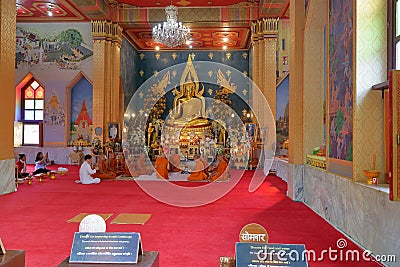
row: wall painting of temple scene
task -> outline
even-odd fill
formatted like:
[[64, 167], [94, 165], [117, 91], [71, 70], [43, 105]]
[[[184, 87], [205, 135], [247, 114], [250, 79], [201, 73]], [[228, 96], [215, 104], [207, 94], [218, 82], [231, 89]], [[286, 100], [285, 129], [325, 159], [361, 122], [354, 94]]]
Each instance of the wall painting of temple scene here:
[[[347, 0], [335, 1], [331, 0], [329, 8], [329, 67], [328, 122], [328, 147], [330, 162], [337, 162], [342, 161], [345, 166], [352, 162], [353, 156], [353, 59], [353, 0]], [[337, 170], [348, 177], [349, 171], [344, 171], [337, 169]], [[330, 167], [336, 168], [333, 163]]]
[[71, 92], [71, 111], [70, 134], [70, 138], [69, 145], [80, 146], [86, 146], [90, 145], [92, 133], [92, 106], [93, 92], [92, 85], [87, 79], [83, 77], [72, 87]]
[[46, 23], [28, 24], [30, 23], [18, 23], [16, 31], [16, 60], [15, 65], [17, 69], [46, 69], [50, 70], [59, 69], [76, 70], [80, 69], [91, 60], [93, 53], [93, 47], [91, 34], [89, 24], [83, 23], [56, 24]]
[[284, 79], [278, 84], [276, 91], [276, 129], [277, 147], [276, 145], [277, 151], [277, 155], [285, 156], [288, 148], [287, 145], [288, 145], [287, 141], [289, 137], [289, 131], [288, 133], [289, 127], [289, 75], [286, 75]]
[[45, 125], [59, 125], [64, 126], [65, 124], [65, 116], [64, 109], [62, 105], [59, 100], [58, 96], [54, 93], [53, 94], [50, 98], [50, 100], [46, 103], [44, 113], [44, 121]]

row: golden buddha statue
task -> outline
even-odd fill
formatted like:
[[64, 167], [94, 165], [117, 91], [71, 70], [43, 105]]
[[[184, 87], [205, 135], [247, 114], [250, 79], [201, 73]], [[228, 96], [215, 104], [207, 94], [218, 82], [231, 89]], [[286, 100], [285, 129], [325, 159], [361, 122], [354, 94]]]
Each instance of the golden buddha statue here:
[[173, 104], [173, 109], [170, 115], [171, 119], [168, 123], [169, 125], [177, 127], [203, 126], [205, 127], [210, 125], [210, 121], [204, 118], [205, 114], [205, 100], [203, 96], [204, 90], [204, 84], [201, 90], [199, 90], [199, 86], [197, 74], [192, 64], [191, 58], [189, 54], [188, 62], [181, 77], [181, 81], [180, 90], [174, 89], [175, 94], [175, 98]]

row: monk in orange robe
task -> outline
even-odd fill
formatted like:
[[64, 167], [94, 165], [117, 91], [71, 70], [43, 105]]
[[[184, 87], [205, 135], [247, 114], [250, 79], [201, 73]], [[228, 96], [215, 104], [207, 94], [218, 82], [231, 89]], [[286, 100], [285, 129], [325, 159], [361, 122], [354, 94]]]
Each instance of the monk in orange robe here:
[[[121, 167], [119, 167], [119, 163], [117, 159], [116, 158], [114, 153], [110, 153], [109, 156], [109, 170], [112, 172], [116, 173], [117, 176], [123, 175], [124, 173], [125, 172], [121, 170]], [[129, 172], [128, 170], [128, 174], [129, 176]]]
[[209, 173], [209, 164], [206, 159], [205, 159], [203, 155], [200, 155], [200, 161], [203, 163], [204, 167], [204, 172], [208, 177]]
[[140, 154], [138, 159], [137, 160], [135, 164], [135, 172], [139, 175], [147, 175], [152, 173], [152, 171], [149, 171], [146, 167], [145, 160], [145, 156], [142, 152], [142, 154]]
[[200, 157], [199, 155], [195, 155], [194, 157], [195, 165], [196, 163], [194, 170], [193, 170], [188, 178], [189, 181], [197, 181], [206, 180], [207, 178], [207, 176], [204, 171], [205, 167], [203, 163], [200, 159]]
[[180, 161], [180, 156], [177, 154], [176, 154], [175, 150], [171, 150], [171, 155], [169, 157], [169, 166], [168, 171], [171, 172], [177, 172], [182, 171], [179, 169]]
[[102, 179], [115, 179], [117, 175], [115, 174], [117, 173], [108, 170], [107, 163], [105, 159], [104, 155], [101, 155], [98, 164], [97, 162], [98, 171], [92, 176], [94, 177]]
[[169, 179], [168, 174], [168, 164], [169, 164], [168, 160], [163, 153], [156, 159], [155, 166], [156, 172], [156, 176], [159, 178], [165, 179]]
[[212, 181], [221, 180], [226, 180], [228, 177], [228, 170], [227, 172], [228, 163], [223, 154], [219, 154], [217, 157], [217, 159], [219, 162], [216, 168], [214, 169], [213, 170], [210, 176], [210, 180]]

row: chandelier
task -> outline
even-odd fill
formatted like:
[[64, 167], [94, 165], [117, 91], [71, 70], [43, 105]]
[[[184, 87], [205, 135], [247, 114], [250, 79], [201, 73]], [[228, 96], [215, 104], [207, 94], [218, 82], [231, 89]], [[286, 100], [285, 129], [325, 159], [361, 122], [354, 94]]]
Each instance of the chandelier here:
[[159, 42], [169, 47], [174, 47], [179, 46], [186, 43], [186, 41], [190, 39], [190, 29], [182, 25], [182, 23], [177, 21], [178, 8], [172, 5], [165, 7], [166, 17], [166, 22], [163, 22], [163, 24], [159, 24], [153, 27], [153, 36], [156, 42]]

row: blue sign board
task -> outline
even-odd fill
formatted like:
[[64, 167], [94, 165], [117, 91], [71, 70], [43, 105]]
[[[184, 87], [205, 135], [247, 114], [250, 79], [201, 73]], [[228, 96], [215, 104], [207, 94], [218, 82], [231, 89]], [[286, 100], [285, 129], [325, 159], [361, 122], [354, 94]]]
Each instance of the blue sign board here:
[[69, 262], [72, 263], [137, 263], [139, 254], [142, 254], [140, 234], [133, 232], [118, 232], [96, 233], [75, 232]]
[[308, 267], [307, 258], [307, 254], [304, 245], [300, 244], [269, 244], [251, 243], [238, 242], [236, 245], [236, 267], [267, 267], [271, 266], [278, 267]]

